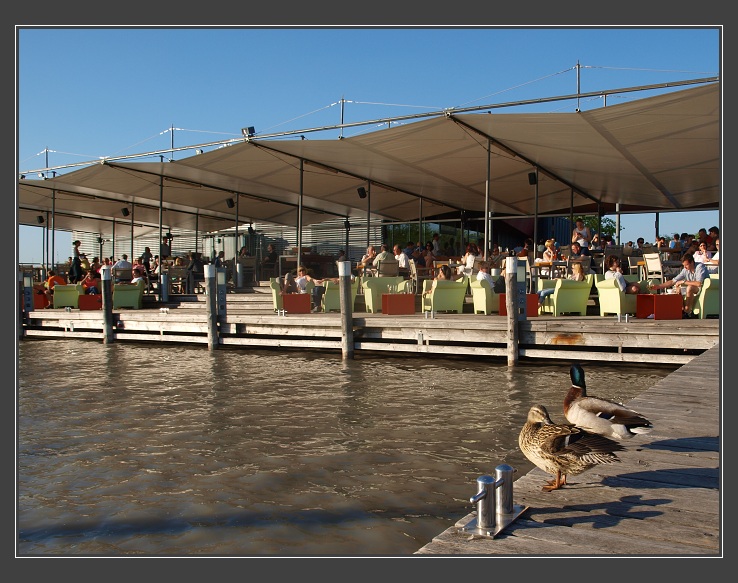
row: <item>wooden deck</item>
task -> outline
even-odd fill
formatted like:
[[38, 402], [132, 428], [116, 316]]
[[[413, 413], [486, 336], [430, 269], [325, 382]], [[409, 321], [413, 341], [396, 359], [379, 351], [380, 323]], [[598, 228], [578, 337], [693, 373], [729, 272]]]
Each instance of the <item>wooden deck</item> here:
[[[467, 524], [476, 514], [471, 512], [415, 553], [421, 555], [574, 556], [722, 556], [721, 517], [720, 354], [718, 345], [684, 365], [628, 404], [651, 420], [655, 427], [649, 435], [635, 437], [625, 444], [628, 450], [617, 453], [622, 463], [600, 466], [570, 479], [570, 484], [557, 491], [543, 493], [540, 488], [549, 476], [537, 468], [514, 481], [513, 504], [529, 508], [493, 539], [460, 533], [457, 527]], [[470, 485], [470, 496], [477, 489], [475, 483]], [[562, 415], [553, 415], [554, 419], [562, 420]]]
[[[635, 320], [618, 322], [615, 317], [583, 316], [549, 316], [534, 316], [519, 325], [519, 359], [572, 359], [596, 361], [682, 365], [718, 343], [720, 331], [719, 319], [693, 320]], [[436, 314], [434, 318], [426, 318], [417, 305], [418, 313], [406, 316], [371, 314], [364, 312], [363, 297], [359, 294], [353, 318], [354, 353], [389, 352], [397, 354], [425, 354], [482, 356], [507, 358], [508, 323], [505, 316], [474, 314], [468, 296], [464, 314]], [[341, 351], [342, 331], [340, 313], [322, 313], [277, 315], [273, 312], [271, 294], [259, 293], [227, 294], [226, 316], [219, 323], [218, 347], [254, 347]], [[121, 309], [114, 312], [115, 324], [114, 341], [208, 344], [208, 319], [204, 295], [182, 298], [180, 302], [163, 305], [156, 302], [154, 296], [144, 297], [144, 310]], [[47, 309], [31, 312], [28, 322], [23, 325], [22, 336], [29, 338], [67, 338], [102, 339], [103, 320], [101, 311], [58, 310]]]

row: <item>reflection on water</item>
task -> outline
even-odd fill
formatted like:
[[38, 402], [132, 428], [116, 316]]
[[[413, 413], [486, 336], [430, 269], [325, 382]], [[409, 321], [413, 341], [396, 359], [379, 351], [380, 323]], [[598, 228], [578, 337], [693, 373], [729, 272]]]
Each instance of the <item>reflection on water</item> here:
[[[344, 363], [339, 354], [233, 350], [210, 351], [201, 347], [128, 345], [72, 340], [21, 341], [18, 368], [18, 554], [50, 555], [383, 556], [410, 555], [471, 510], [468, 498], [475, 493], [477, 477], [506, 462], [524, 474], [532, 467], [517, 449], [517, 434], [532, 403], [546, 404], [554, 419], [562, 422], [561, 404], [569, 384], [568, 363], [524, 365], [509, 370], [504, 360], [371, 356]], [[591, 393], [627, 402], [671, 371], [667, 368], [584, 364]]]

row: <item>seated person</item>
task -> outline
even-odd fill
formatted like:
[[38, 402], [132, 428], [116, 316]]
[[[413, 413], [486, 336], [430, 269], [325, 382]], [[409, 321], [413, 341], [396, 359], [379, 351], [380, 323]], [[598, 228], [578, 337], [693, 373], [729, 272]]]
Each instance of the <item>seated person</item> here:
[[708, 273], [713, 274], [719, 274], [719, 252], [720, 242], [719, 238], [715, 238], [714, 244], [717, 250], [713, 253], [711, 258], [707, 261], [704, 262], [708, 270]]
[[370, 245], [367, 249], [366, 253], [361, 257], [360, 266], [365, 268], [373, 263], [375, 258], [377, 254], [374, 246]]
[[46, 295], [50, 305], [53, 303], [53, 289], [56, 284], [65, 285], [68, 283], [66, 279], [59, 275], [58, 276], [54, 270], [49, 270], [47, 280], [42, 283], [38, 283], [33, 286], [36, 294], [44, 294]]
[[572, 242], [570, 249], [570, 258], [574, 258], [586, 256], [590, 256], [589, 250], [581, 247], [581, 245], [577, 242]]
[[373, 267], [377, 267], [379, 261], [382, 261], [388, 259], [393, 259], [394, 257], [390, 252], [387, 244], [382, 244], [380, 253], [376, 254], [374, 258], [371, 263]]
[[275, 248], [274, 244], [270, 243], [267, 247], [267, 254], [263, 257], [262, 262], [262, 266], [266, 268], [271, 269], [275, 268], [279, 258], [279, 256]]
[[483, 280], [487, 280], [491, 288], [493, 289], [495, 284], [495, 279], [490, 273], [490, 265], [488, 261], [484, 261], [479, 264], [479, 270], [475, 278], [479, 281]]
[[298, 293], [297, 283], [295, 283], [295, 279], [291, 272], [287, 272], [284, 277], [283, 282], [280, 282], [280, 288], [282, 294], [289, 294]]
[[132, 273], [133, 277], [130, 283], [133, 284], [137, 284], [140, 280], [145, 282], [143, 270], [143, 266], [139, 267], [134, 267]]
[[[430, 295], [435, 288], [437, 280], [444, 280], [453, 281], [455, 277], [451, 269], [448, 265], [441, 265], [437, 270], [437, 274], [432, 283], [431, 288], [427, 291], [423, 292], [422, 296], [426, 296]], [[457, 277], [464, 277], [462, 275]]]
[[625, 279], [622, 271], [619, 257], [615, 255], [609, 255], [607, 261], [608, 271], [605, 272], [605, 279], [616, 279], [621, 290], [622, 291], [627, 294], [636, 294], [640, 293], [640, 286], [636, 283], [628, 283]]
[[97, 273], [93, 270], [89, 270], [84, 278], [81, 282], [85, 294], [97, 294], [101, 293], [102, 288], [100, 279]]
[[395, 258], [398, 262], [400, 273], [409, 271], [409, 266], [408, 255], [403, 252], [399, 244], [395, 244], [393, 249]]
[[[567, 279], [575, 281], [584, 281], [585, 277], [581, 263], [572, 263], [572, 273], [567, 276]], [[545, 288], [537, 292], [538, 296], [538, 303], [540, 307], [545, 300], [546, 297], [553, 294], [555, 290], [555, 286], [550, 288]]]
[[683, 269], [672, 279], [660, 284], [650, 285], [648, 289], [656, 290], [674, 287], [684, 294], [683, 318], [688, 319], [693, 317], [692, 310], [698, 294], [699, 294], [704, 280], [710, 276], [704, 263], [696, 263], [691, 253], [685, 253], [682, 258], [682, 263]]

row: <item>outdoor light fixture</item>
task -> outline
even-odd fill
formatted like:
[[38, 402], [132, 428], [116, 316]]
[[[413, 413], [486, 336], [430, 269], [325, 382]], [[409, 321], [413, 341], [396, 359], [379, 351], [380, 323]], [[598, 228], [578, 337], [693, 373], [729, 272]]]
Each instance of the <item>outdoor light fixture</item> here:
[[233, 199], [231, 198], [226, 199], [226, 201], [228, 208], [233, 208], [235, 207], [235, 203]]
[[363, 187], [356, 188], [360, 198], [363, 199], [367, 197], [367, 192], [365, 188], [364, 187]]
[[169, 240], [173, 239], [173, 236], [171, 232], [167, 232], [164, 236], [164, 238]]
[[255, 135], [255, 128], [252, 126], [250, 126], [246, 128], [247, 134], [250, 137], [254, 135]]
[[130, 212], [128, 208], [127, 207], [123, 207], [121, 210], [123, 216], [125, 217], [129, 216]]
[[105, 240], [101, 237], [98, 237], [97, 239], [97, 243], [100, 245], [102, 245], [104, 241]]
[[250, 235], [254, 235], [256, 232], [253, 228], [252, 224], [249, 224], [248, 229], [248, 234]]
[[528, 173], [528, 180], [530, 185], [535, 185], [537, 182], [537, 177], [535, 172], [532, 172]]
[[348, 230], [349, 232], [351, 225], [348, 219], [347, 218], [344, 222], [344, 226], [347, 232]]
[[44, 218], [42, 215], [38, 215], [36, 218], [38, 224], [43, 224], [44, 222]]

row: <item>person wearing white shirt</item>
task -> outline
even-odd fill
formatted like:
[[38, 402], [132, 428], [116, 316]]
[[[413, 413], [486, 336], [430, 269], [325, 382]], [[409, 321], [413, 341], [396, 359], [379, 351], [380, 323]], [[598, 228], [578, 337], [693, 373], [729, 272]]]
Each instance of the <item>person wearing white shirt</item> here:
[[713, 253], [710, 259], [704, 263], [708, 270], [708, 273], [713, 274], [719, 274], [719, 257], [720, 241], [718, 237], [714, 242], [717, 251]]
[[590, 230], [584, 223], [583, 218], [578, 217], [575, 222], [575, 227], [572, 233], [571, 243], [578, 242], [582, 249], [588, 249], [592, 238]]
[[393, 249], [395, 258], [398, 262], [400, 269], [409, 269], [409, 265], [408, 258], [407, 254], [402, 250], [399, 244], [395, 244]]
[[701, 242], [699, 245], [698, 249], [693, 255], [695, 263], [706, 263], [710, 261], [712, 255], [710, 251], [707, 250], [707, 243]]

